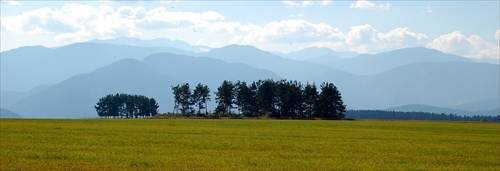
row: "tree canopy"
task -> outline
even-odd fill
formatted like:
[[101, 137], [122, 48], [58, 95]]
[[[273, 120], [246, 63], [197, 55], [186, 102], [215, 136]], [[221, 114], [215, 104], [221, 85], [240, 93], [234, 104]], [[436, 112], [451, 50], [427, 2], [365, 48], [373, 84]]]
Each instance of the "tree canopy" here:
[[207, 85], [199, 83], [192, 91], [188, 83], [181, 84], [183, 85], [172, 86], [172, 92], [174, 96], [174, 105], [175, 113], [180, 110], [181, 115], [191, 115], [195, 113], [194, 107], [197, 106], [197, 114], [200, 115], [202, 110], [205, 109], [205, 113], [208, 113], [207, 102], [211, 100], [210, 97], [210, 90]]
[[[215, 93], [216, 97], [217, 105], [215, 112], [222, 115], [240, 115], [250, 117], [256, 117], [265, 116], [279, 118], [307, 118], [314, 117], [338, 119], [343, 119], [346, 108], [342, 100], [341, 94], [335, 85], [331, 83], [323, 83], [321, 86], [321, 93], [318, 94], [316, 86], [308, 83], [305, 87], [299, 81], [292, 81], [282, 80], [278, 81], [268, 80], [260, 80], [251, 84], [239, 81], [235, 83], [228, 81], [224, 81]], [[236, 107], [239, 113], [235, 113], [231, 110], [234, 108], [233, 103]]]
[[158, 113], [158, 104], [154, 98], [148, 98], [144, 96], [140, 95], [120, 94], [110, 94], [106, 96], [101, 98], [100, 98], [96, 105], [94, 106], [97, 112], [99, 117], [127, 118], [152, 116]]

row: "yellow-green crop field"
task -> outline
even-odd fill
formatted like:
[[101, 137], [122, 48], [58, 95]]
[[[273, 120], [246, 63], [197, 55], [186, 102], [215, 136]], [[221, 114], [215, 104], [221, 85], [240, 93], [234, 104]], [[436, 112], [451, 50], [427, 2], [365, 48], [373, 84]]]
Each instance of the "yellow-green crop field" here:
[[500, 125], [496, 123], [432, 122], [402, 121], [352, 121], [306, 120], [200, 119], [95, 119], [73, 120], [10, 119], [1, 119], [0, 123], [1, 129], [0, 160], [0, 170], [189, 170], [500, 170]]

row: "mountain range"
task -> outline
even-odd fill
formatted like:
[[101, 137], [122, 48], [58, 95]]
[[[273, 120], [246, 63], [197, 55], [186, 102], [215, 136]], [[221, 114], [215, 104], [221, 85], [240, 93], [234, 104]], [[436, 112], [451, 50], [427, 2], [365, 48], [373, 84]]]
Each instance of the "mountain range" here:
[[0, 108], [0, 118], [21, 118], [23, 117], [9, 110], [2, 108]]
[[477, 115], [484, 116], [493, 113], [498, 113], [500, 112], [500, 108], [493, 109], [489, 110], [479, 111], [470, 111], [457, 109], [438, 107], [426, 105], [415, 104], [411, 104], [409, 105], [405, 105], [386, 109], [386, 110], [390, 111], [394, 111], [415, 112], [423, 112], [441, 114], [447, 114], [466, 115], [470, 116]]
[[[332, 82], [340, 89], [348, 109], [408, 109], [395, 107], [408, 105], [412, 106], [411, 110], [427, 109], [431, 106], [459, 111], [464, 114], [475, 114], [480, 111], [485, 115], [498, 115], [500, 78], [499, 65], [477, 62], [464, 57], [442, 53], [436, 50], [418, 47], [402, 49], [370, 55], [351, 52], [337, 52], [324, 48], [308, 48], [301, 51], [278, 55], [252, 46], [238, 45], [231, 45], [210, 50], [206, 52], [197, 50], [204, 47], [191, 45], [180, 41], [154, 40], [150, 41], [137, 39], [120, 38], [102, 41], [96, 40], [54, 48], [40, 46], [24, 47], [0, 53], [1, 65], [1, 107], [19, 114], [24, 117], [47, 118], [77, 118], [97, 116], [93, 107], [99, 98], [108, 94], [121, 93], [139, 94], [155, 98], [160, 106], [160, 112], [168, 112], [173, 110], [173, 99], [170, 87], [183, 83], [194, 85], [198, 83], [208, 84], [213, 93], [223, 80], [252, 82], [261, 79], [286, 79], [319, 84], [323, 82]], [[208, 109], [214, 108], [214, 93]]]

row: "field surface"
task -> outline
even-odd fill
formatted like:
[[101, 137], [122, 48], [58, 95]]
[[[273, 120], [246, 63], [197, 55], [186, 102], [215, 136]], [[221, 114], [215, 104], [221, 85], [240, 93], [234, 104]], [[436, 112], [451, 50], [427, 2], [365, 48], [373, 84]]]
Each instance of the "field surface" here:
[[496, 123], [430, 122], [392, 121], [342, 121], [320, 120], [277, 120], [189, 119], [96, 119], [74, 120], [2, 119], [0, 123], [1, 132], [0, 151], [0, 170], [164, 170], [500, 170], [500, 125]]

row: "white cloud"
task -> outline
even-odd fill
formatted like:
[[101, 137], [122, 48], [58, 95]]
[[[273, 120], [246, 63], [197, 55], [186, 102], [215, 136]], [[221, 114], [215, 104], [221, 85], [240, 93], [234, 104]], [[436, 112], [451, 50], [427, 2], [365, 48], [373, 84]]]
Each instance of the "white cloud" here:
[[201, 40], [199, 40], [193, 45], [197, 45], [206, 46], [212, 48], [219, 48], [223, 46], [219, 43], [220, 42], [214, 41], [210, 43], [207, 43], [203, 40], [199, 39]]
[[327, 6], [332, 4], [332, 0], [323, 0], [322, 3], [323, 6]]
[[[173, 38], [185, 39], [184, 34], [195, 32], [196, 36], [191, 36], [189, 41], [198, 45], [203, 45], [215, 48], [232, 43], [241, 44], [247, 44], [264, 47], [278, 47], [282, 48], [315, 46], [326, 47], [341, 51], [349, 50], [361, 53], [373, 53], [407, 47], [424, 46], [445, 52], [469, 57], [480, 58], [488, 57], [499, 58], [499, 45], [490, 43], [476, 35], [465, 36], [458, 31], [443, 35], [431, 40], [425, 34], [414, 32], [406, 27], [396, 28], [386, 32], [382, 32], [368, 24], [354, 26], [342, 33], [337, 27], [324, 23], [314, 23], [302, 19], [294, 18], [305, 16], [301, 13], [291, 17], [296, 19], [276, 21], [261, 25], [230, 21], [226, 21], [224, 16], [214, 11], [198, 12], [186, 12], [170, 11], [163, 7], [149, 9], [139, 6], [130, 6], [112, 7], [107, 5], [95, 6], [75, 4], [66, 4], [57, 9], [45, 8], [40, 8], [12, 16], [1, 16], [2, 37], [9, 35], [24, 35], [24, 37], [36, 36], [56, 42], [59, 46], [63, 42], [73, 43], [77, 41], [85, 41], [96, 38], [104, 39], [122, 36], [135, 37], [150, 37], [155, 39], [158, 34], [182, 33]], [[307, 1], [282, 1], [286, 3], [293, 3], [297, 7], [323, 4], [318, 1], [311, 4]], [[374, 8], [378, 9], [385, 8], [390, 9], [390, 4], [379, 5], [364, 1], [366, 9]], [[495, 40], [500, 41], [500, 29], [493, 34]], [[363, 7], [357, 2], [351, 4], [352, 8]], [[321, 1], [329, 5], [332, 1]]]
[[304, 0], [302, 3], [302, 7], [306, 7], [314, 5], [313, 4], [313, 2], [309, 0]]
[[387, 4], [378, 4], [378, 5], [373, 3], [366, 0], [358, 0], [355, 2], [350, 4], [350, 8], [363, 9], [381, 10], [391, 10], [391, 5], [386, 3]]
[[290, 7], [308, 7], [312, 6], [316, 4], [319, 4], [323, 6], [327, 6], [332, 4], [332, 0], [322, 0], [321, 3], [313, 1], [314, 0], [302, 0], [301, 2], [298, 0], [285, 0], [281, 1], [287, 6]]
[[484, 40], [479, 36], [475, 35], [472, 35], [468, 37], [464, 35], [460, 31], [456, 31], [451, 33], [440, 36], [427, 45], [427, 47], [436, 49], [443, 52], [448, 53], [469, 57], [476, 58], [496, 58], [496, 59], [500, 58], [499, 56], [500, 46], [489, 43]]
[[366, 25], [353, 26], [350, 30], [346, 36], [346, 42], [348, 50], [355, 51], [361, 53], [373, 53], [383, 51], [391, 50], [408, 47], [421, 46], [425, 45], [428, 40], [428, 38], [425, 34], [417, 33], [410, 31], [409, 28], [397, 28], [392, 30], [387, 33], [384, 33], [377, 30], [370, 25], [366, 24]]
[[173, 24], [178, 25], [184, 23], [182, 22], [187, 22], [193, 24], [202, 24], [209, 21], [222, 20], [226, 19], [225, 18], [225, 17], [218, 13], [213, 11], [208, 11], [203, 13], [183, 12], [172, 12], [163, 7], [159, 7], [161, 8], [156, 8], [148, 11], [145, 19], [150, 23], [154, 23], [159, 22]]
[[219, 32], [224, 31], [230, 34], [232, 34], [239, 30], [240, 26], [241, 28], [241, 23], [237, 22], [216, 22], [218, 23], [213, 23], [209, 24], [208, 28], [210, 32]]
[[245, 30], [245, 34], [238, 35], [233, 38], [232, 43], [243, 44], [296, 44], [304, 46], [310, 46], [327, 47], [336, 50], [344, 51], [347, 50], [363, 53], [371, 53], [407, 47], [424, 46], [428, 43], [428, 38], [425, 34], [413, 32], [408, 27], [398, 28], [394, 29], [386, 33], [381, 32], [377, 30], [370, 25], [365, 25], [353, 26], [347, 34], [342, 33], [339, 29], [330, 25], [323, 23], [313, 23], [303, 20], [284, 20], [277, 22], [271, 22], [263, 26], [255, 26]]
[[1, 3], [1, 4], [5, 4], [13, 6], [21, 6], [21, 3], [19, 1], [13, 0], [2, 0]]
[[266, 43], [270, 42], [277, 43], [288, 43], [297, 42], [301, 43], [306, 42], [312, 42], [320, 40], [333, 40], [342, 38], [342, 33], [336, 28], [324, 23], [314, 24], [304, 20], [282, 20], [284, 21], [271, 22], [262, 27], [253, 25], [248, 27], [244, 29], [247, 33], [242, 35], [239, 35], [234, 38], [232, 42], [235, 43], [251, 44], [252, 43]]
[[[124, 6], [116, 8], [106, 5], [102, 5], [98, 7], [93, 7], [89, 5], [73, 4], [67, 4], [58, 9], [44, 8], [39, 8], [31, 11], [27, 11], [19, 15], [1, 17], [1, 26], [4, 31], [8, 32], [32, 34], [53, 34], [55, 41], [61, 41], [71, 39], [78, 41], [86, 40], [96, 38], [109, 38], [121, 36], [136, 37], [144, 36], [143, 31], [150, 29], [167, 29], [200, 25], [209, 26], [210, 22], [223, 20], [226, 18], [218, 13], [213, 11], [209, 11], [201, 13], [187, 12], [173, 12], [161, 7], [148, 10], [140, 6], [136, 7]], [[224, 29], [229, 32], [233, 32], [237, 26], [234, 22], [223, 25], [217, 23], [211, 28], [215, 31]], [[232, 27], [223, 28], [227, 25]]]
[[500, 41], [500, 29], [496, 31], [494, 37], [497, 41]]
[[282, 1], [284, 4], [290, 7], [299, 7], [300, 5], [300, 3], [289, 0], [286, 0]]

